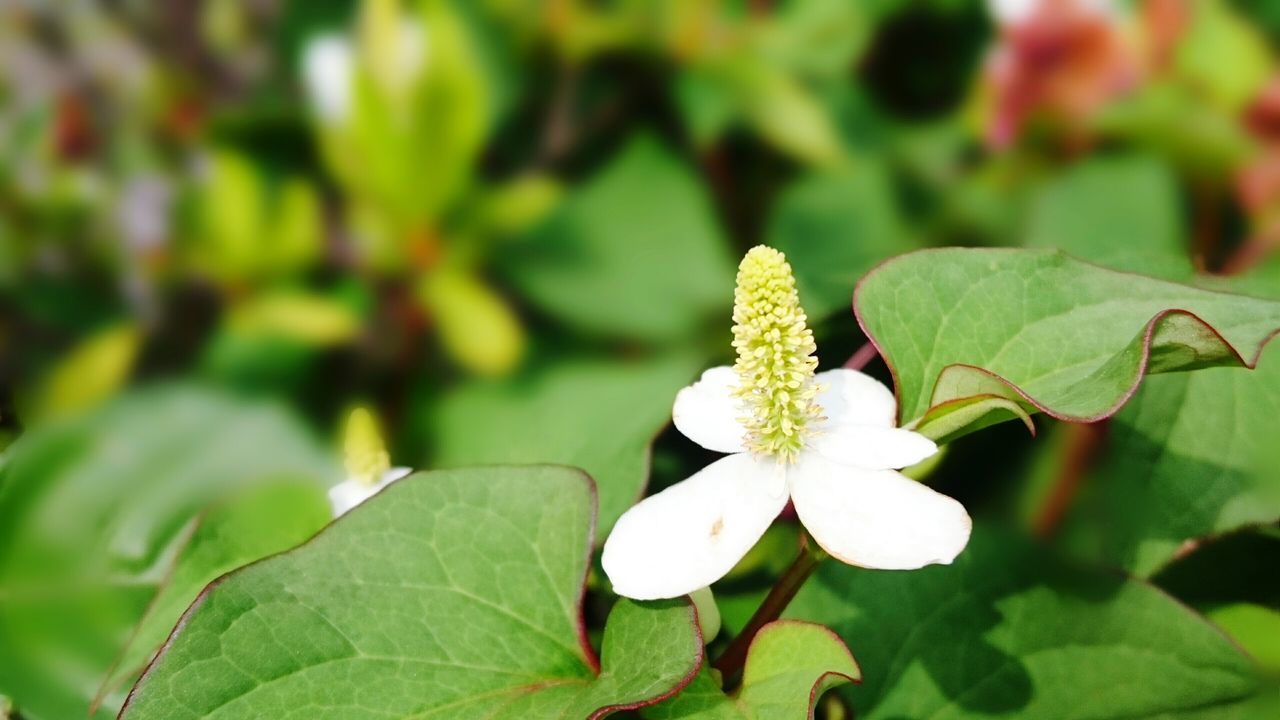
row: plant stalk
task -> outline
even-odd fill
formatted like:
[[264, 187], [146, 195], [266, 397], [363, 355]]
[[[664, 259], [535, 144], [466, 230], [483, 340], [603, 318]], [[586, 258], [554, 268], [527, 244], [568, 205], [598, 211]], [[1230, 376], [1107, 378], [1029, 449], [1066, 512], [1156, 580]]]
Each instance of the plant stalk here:
[[744, 628], [724, 651], [712, 664], [721, 674], [726, 689], [736, 682], [743, 669], [749, 649], [758, 631], [766, 625], [778, 619], [806, 581], [826, 555], [807, 535], [802, 534], [799, 555], [780, 577]]

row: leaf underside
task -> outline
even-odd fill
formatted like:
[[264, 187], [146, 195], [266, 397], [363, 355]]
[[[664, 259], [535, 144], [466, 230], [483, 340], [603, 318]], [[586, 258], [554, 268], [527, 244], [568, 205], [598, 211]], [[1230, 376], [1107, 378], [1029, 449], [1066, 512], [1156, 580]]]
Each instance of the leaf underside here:
[[1113, 415], [1134, 393], [1144, 375], [1224, 366], [1255, 367], [1263, 348], [1280, 327], [1280, 302], [1224, 293], [1104, 269], [1071, 258], [1057, 251], [950, 248], [915, 252], [887, 262], [865, 277], [854, 292], [857, 318], [894, 373], [901, 420], [935, 439], [950, 439], [991, 423], [1040, 411], [1064, 421], [1093, 422]]

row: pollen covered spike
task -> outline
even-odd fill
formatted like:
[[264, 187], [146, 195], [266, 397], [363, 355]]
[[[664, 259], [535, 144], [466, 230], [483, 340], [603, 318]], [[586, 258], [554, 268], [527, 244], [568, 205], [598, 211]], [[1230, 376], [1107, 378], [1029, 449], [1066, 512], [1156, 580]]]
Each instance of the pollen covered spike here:
[[813, 381], [817, 360], [813, 355], [816, 346], [799, 301], [791, 268], [783, 253], [766, 246], [758, 246], [749, 250], [739, 266], [734, 309], [733, 346], [739, 356], [734, 368], [740, 378], [737, 392], [747, 412], [742, 421], [747, 430], [747, 446], [753, 453], [775, 456], [784, 461], [792, 461], [803, 446], [806, 425], [820, 416], [820, 409], [814, 399], [818, 389]]
[[348, 415], [344, 429], [343, 446], [345, 467], [349, 477], [365, 485], [375, 485], [390, 468], [390, 460], [377, 419], [371, 411], [364, 407], [360, 406], [353, 409]]

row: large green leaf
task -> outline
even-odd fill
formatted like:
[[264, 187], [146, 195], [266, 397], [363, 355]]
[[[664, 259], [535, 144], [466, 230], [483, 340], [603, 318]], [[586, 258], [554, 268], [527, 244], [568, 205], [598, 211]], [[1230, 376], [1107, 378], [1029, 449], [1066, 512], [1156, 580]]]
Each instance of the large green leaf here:
[[809, 175], [789, 186], [783, 193], [772, 210], [767, 235], [769, 245], [785, 253], [794, 270], [801, 301], [810, 317], [820, 319], [837, 312], [849, 313], [851, 290], [862, 275], [885, 258], [919, 247], [907, 238], [898, 213], [888, 176], [882, 166], [860, 161], [855, 167]]
[[803, 622], [780, 620], [761, 628], [750, 646], [740, 687], [729, 695], [724, 694], [716, 681], [705, 668], [691, 684], [672, 698], [645, 710], [642, 714], [654, 720], [758, 720], [811, 717], [815, 703], [828, 688], [860, 678], [860, 670], [845, 644], [830, 630], [821, 626]]
[[439, 468], [492, 463], [555, 463], [581, 467], [596, 479], [599, 496], [599, 537], [604, 538], [618, 517], [641, 497], [648, 478], [652, 440], [670, 420], [675, 393], [697, 376], [698, 364], [691, 356], [674, 355], [641, 361], [577, 360], [557, 363], [535, 372], [532, 377], [498, 381], [476, 380], [453, 391], [432, 409], [430, 422], [434, 452], [430, 466]]
[[193, 604], [155, 663], [137, 684], [121, 716], [127, 720], [260, 717], [277, 719], [477, 717], [498, 718], [593, 718], [660, 700], [688, 682], [702, 662], [703, 650], [692, 605], [685, 599], [643, 605], [621, 600], [605, 626], [600, 669], [586, 640], [579, 608], [592, 545], [594, 489], [586, 475], [566, 467], [533, 466], [479, 468], [418, 474], [394, 484], [300, 548], [243, 569], [214, 584]]
[[[1104, 455], [1097, 461], [1076, 512], [1068, 518], [1069, 536], [1076, 547], [1101, 560], [1147, 575], [1167, 561], [1184, 541], [1274, 519], [1280, 514], [1280, 500], [1275, 475], [1276, 457], [1266, 428], [1280, 403], [1280, 364], [1266, 354], [1254, 374], [1222, 369], [1150, 378], [1113, 422]], [[1153, 160], [1134, 158], [1121, 161], [1091, 161], [1072, 171], [1042, 198], [1037, 226], [1039, 241], [1114, 267], [1145, 269], [1168, 278], [1228, 290], [1275, 296], [1280, 288], [1280, 275], [1270, 264], [1247, 276], [1232, 278], [1196, 277], [1183, 249], [1177, 206], [1167, 175]]]
[[[1067, 536], [1078, 552], [1145, 576], [1162, 567], [1187, 540], [1226, 532], [1249, 524], [1271, 522], [1280, 517], [1280, 448], [1274, 441], [1274, 419], [1280, 411], [1280, 358], [1271, 350], [1262, 357], [1255, 373], [1222, 368], [1150, 377], [1112, 421], [1103, 453], [1096, 460], [1074, 511], [1067, 518]], [[1244, 276], [1225, 278], [1196, 276], [1185, 250], [1178, 199], [1169, 173], [1153, 159], [1139, 157], [1084, 162], [1046, 188], [1037, 205], [1032, 240], [1120, 269], [1139, 269], [1181, 282], [1280, 298], [1280, 269], [1273, 261]]]
[[568, 197], [551, 219], [523, 244], [508, 247], [501, 259], [508, 274], [532, 301], [547, 312], [594, 334], [652, 340], [667, 340], [688, 335], [717, 312], [727, 318], [732, 297], [734, 266], [707, 193], [694, 174], [656, 140], [642, 135], [632, 141], [605, 169]]
[[865, 670], [864, 684], [844, 691], [861, 719], [1022, 717], [1040, 720], [1216, 717], [1221, 718], [1273, 718], [1257, 707], [1276, 698], [1251, 662], [1217, 629], [1161, 592], [1141, 582], [1079, 569], [1004, 533], [978, 525], [969, 546], [953, 564], [909, 572], [869, 571], [832, 562], [821, 568], [792, 604], [789, 615], [828, 624], [854, 647]]
[[[155, 649], [154, 627], [167, 628], [202, 585], [229, 567], [292, 546], [325, 522], [323, 484], [339, 474], [328, 456], [279, 408], [249, 404], [193, 388], [168, 385], [127, 395], [91, 414], [30, 431], [9, 449], [0, 477], [0, 638], [0, 691], [11, 696], [26, 718], [49, 720], [87, 716], [89, 706], [114, 664], [122, 674], [139, 669], [135, 661], [116, 662], [132, 637], [132, 654], [144, 657]], [[204, 552], [200, 539], [262, 500], [251, 488], [288, 484], [289, 500], [275, 506], [274, 526], [248, 530], [221, 554]], [[114, 715], [111, 696], [95, 717]], [[204, 516], [214, 525], [201, 526]]]
[[1280, 445], [1276, 441], [1276, 418], [1280, 416], [1280, 356], [1271, 350], [1252, 374], [1224, 368], [1151, 378], [1110, 424], [1105, 450], [1090, 473], [1075, 510], [1067, 519], [1068, 536], [1076, 549], [1089, 556], [1145, 576], [1151, 574], [1169, 561], [1186, 541], [1280, 519]]
[[1211, 291], [1092, 266], [1055, 251], [952, 248], [917, 252], [891, 260], [863, 278], [855, 292], [855, 312], [895, 374], [901, 420], [916, 422], [920, 431], [937, 438], [949, 438], [991, 422], [1034, 410], [1071, 421], [1094, 421], [1114, 414], [1133, 394], [1145, 374], [1221, 366], [1253, 366], [1273, 333], [1280, 328], [1280, 302]]
[[[294, 547], [309, 538], [330, 521], [333, 512], [327, 498], [313, 483], [275, 483], [253, 488], [204, 513], [165, 583], [152, 601], [102, 690], [105, 697], [131, 685], [162, 645], [176, 621], [205, 585], [215, 578], [262, 557]], [[124, 697], [106, 703], [108, 707], [118, 708]]]

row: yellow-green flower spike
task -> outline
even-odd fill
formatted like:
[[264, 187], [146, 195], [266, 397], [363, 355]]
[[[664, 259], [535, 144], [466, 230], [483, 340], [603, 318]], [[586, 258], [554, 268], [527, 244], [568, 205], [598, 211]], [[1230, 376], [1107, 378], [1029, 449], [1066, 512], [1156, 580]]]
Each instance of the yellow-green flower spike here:
[[739, 355], [734, 369], [739, 375], [738, 395], [747, 414], [741, 420], [747, 431], [747, 446], [752, 453], [774, 456], [783, 461], [792, 461], [803, 446], [803, 434], [808, 423], [819, 418], [821, 410], [814, 399], [818, 389], [813, 379], [818, 360], [813, 357], [816, 347], [803, 310], [800, 306], [791, 268], [783, 253], [765, 246], [757, 246], [748, 252], [739, 266], [734, 309], [733, 346]]
[[350, 478], [367, 485], [372, 485], [378, 482], [390, 468], [389, 454], [386, 449], [376, 417], [366, 407], [355, 407], [348, 416], [344, 430], [343, 445], [346, 472]]

